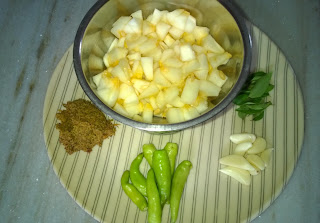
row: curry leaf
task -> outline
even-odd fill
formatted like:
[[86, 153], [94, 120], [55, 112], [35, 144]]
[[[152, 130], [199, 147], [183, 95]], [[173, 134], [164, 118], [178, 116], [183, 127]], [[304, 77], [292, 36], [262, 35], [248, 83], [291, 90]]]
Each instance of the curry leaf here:
[[267, 92], [269, 92], [274, 89], [274, 85], [270, 84], [269, 85], [266, 91]]
[[260, 72], [262, 71], [254, 73], [252, 78], [251, 81], [256, 81], [260, 79], [260, 78], [266, 74], [265, 72]]
[[247, 114], [242, 112], [238, 112], [238, 116], [242, 119], [246, 119], [244, 118], [248, 115]]
[[263, 118], [264, 114], [264, 110], [262, 111], [261, 112], [254, 115], [253, 116], [253, 120], [256, 121], [261, 120]]
[[238, 105], [238, 108], [235, 110], [238, 112], [238, 116], [242, 119], [245, 119], [246, 116], [251, 115], [253, 116], [253, 121], [261, 120], [264, 116], [264, 110], [272, 104], [270, 101], [266, 101], [265, 99], [274, 88], [274, 85], [270, 84], [271, 76], [273, 74], [260, 71], [259, 72], [253, 73], [248, 79], [244, 86], [241, 90], [239, 94], [233, 101], [234, 104]]
[[258, 110], [262, 110], [266, 109], [270, 104], [271, 106], [271, 102], [265, 102], [267, 103], [255, 104], [247, 105], [249, 109]]
[[257, 98], [260, 97], [265, 93], [269, 86], [269, 83], [271, 79], [271, 73], [269, 73], [259, 79], [257, 81], [252, 88], [250, 93], [249, 96], [249, 97], [253, 98]]
[[249, 94], [239, 94], [233, 101], [233, 103], [237, 105], [241, 105], [247, 102], [249, 98], [248, 95]]
[[236, 109], [236, 111], [241, 112], [248, 114], [252, 114], [259, 113], [259, 110], [250, 109], [250, 108], [245, 105], [244, 105], [240, 106], [240, 107]]

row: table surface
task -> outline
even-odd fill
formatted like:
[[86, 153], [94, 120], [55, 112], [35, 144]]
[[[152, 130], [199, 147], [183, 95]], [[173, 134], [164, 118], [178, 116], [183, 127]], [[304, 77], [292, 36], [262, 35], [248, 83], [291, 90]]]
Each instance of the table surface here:
[[[96, 222], [93, 218], [77, 205], [60, 183], [52, 168], [48, 157], [43, 135], [42, 114], [46, 90], [52, 74], [57, 64], [64, 53], [72, 43], [79, 23], [89, 8], [94, 4], [95, 0], [1, 0], [0, 5], [0, 73], [3, 79], [0, 83], [0, 115], [1, 126], [0, 131], [1, 152], [0, 161], [0, 210], [1, 222]], [[305, 108], [305, 136], [301, 155], [292, 177], [282, 193], [268, 209], [257, 218], [253, 222], [288, 222], [292, 223], [309, 222], [320, 222], [320, 170], [320, 142], [319, 138], [320, 126], [319, 118], [320, 108], [319, 102], [320, 92], [318, 88], [320, 84], [319, 72], [320, 68], [320, 1], [316, 0], [303, 1], [299, 0], [270, 0], [266, 1], [248, 0], [235, 0], [245, 17], [268, 35], [282, 50], [293, 67], [295, 71], [303, 93]]]

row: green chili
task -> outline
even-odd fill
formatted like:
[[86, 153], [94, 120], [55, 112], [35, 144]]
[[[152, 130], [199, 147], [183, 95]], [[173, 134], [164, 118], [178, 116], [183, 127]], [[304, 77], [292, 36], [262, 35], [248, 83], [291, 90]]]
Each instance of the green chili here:
[[168, 142], [164, 148], [164, 151], [165, 149], [167, 153], [169, 158], [171, 170], [171, 175], [173, 175], [175, 167], [175, 162], [176, 156], [178, 152], [178, 145], [175, 143]]
[[141, 211], [145, 211], [148, 209], [148, 205], [146, 200], [144, 196], [131, 184], [129, 182], [130, 173], [128, 170], [124, 172], [121, 178], [121, 185], [124, 191], [127, 195], [137, 206]]
[[172, 223], [176, 222], [178, 215], [179, 207], [181, 198], [184, 188], [187, 179], [191, 168], [192, 168], [192, 163], [189, 161], [185, 160], [180, 163], [176, 169], [172, 180], [172, 185], [170, 201], [171, 217], [171, 223]]
[[162, 207], [170, 197], [171, 183], [171, 171], [169, 158], [167, 153], [166, 150], [155, 150], [153, 154], [152, 164], [159, 190], [161, 202]]
[[141, 153], [135, 158], [131, 164], [130, 169], [130, 178], [133, 185], [137, 188], [139, 192], [145, 196], [147, 196], [146, 187], [146, 179], [141, 173], [139, 168], [144, 156], [143, 157], [143, 153]]
[[148, 171], [147, 178], [147, 196], [149, 204], [148, 211], [148, 222], [153, 223], [161, 223], [162, 209], [161, 205], [159, 192], [157, 187], [154, 173], [153, 169], [151, 169]]
[[156, 149], [154, 145], [152, 144], [144, 144], [143, 147], [143, 152], [144, 156], [149, 164], [152, 169], [152, 160], [153, 152], [157, 150]]

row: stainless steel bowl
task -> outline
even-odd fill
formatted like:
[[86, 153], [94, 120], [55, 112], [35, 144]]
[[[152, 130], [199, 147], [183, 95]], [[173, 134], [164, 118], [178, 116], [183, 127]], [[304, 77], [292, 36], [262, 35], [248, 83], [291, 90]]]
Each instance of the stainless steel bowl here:
[[[227, 0], [171, 0], [173, 1], [161, 0], [154, 1], [150, 0], [101, 0], [96, 3], [88, 12], [83, 19], [79, 27], [74, 42], [73, 61], [77, 77], [83, 89], [92, 102], [107, 115], [122, 123], [139, 129], [158, 133], [176, 131], [197, 125], [211, 118], [216, 115], [229, 105], [241, 89], [248, 76], [251, 60], [251, 39], [246, 26], [244, 20], [235, 6]], [[155, 8], [162, 10], [166, 10], [171, 11], [178, 8], [183, 8], [189, 11], [197, 20], [197, 25], [205, 26], [209, 28], [211, 34], [224, 49], [232, 54], [232, 59], [225, 65], [219, 68], [229, 77], [220, 94], [213, 102], [215, 106], [209, 109], [198, 117], [191, 120], [179, 123], [170, 124], [166, 123], [164, 119], [155, 119], [153, 124], [147, 123], [139, 122], [119, 114], [103, 103], [95, 93], [96, 87], [92, 80], [93, 74], [88, 71], [88, 58], [94, 44], [101, 41], [99, 33], [103, 30], [110, 30], [114, 22], [121, 16], [127, 16], [141, 8], [143, 15], [148, 15], [152, 13]]]

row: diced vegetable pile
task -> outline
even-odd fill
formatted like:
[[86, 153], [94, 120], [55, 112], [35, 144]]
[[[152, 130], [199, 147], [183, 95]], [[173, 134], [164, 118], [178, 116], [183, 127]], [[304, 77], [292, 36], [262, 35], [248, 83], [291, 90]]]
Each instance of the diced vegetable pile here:
[[154, 116], [166, 118], [169, 123], [182, 122], [196, 117], [207, 110], [209, 106], [209, 99], [217, 97], [228, 78], [218, 67], [228, 62], [232, 55], [222, 48], [209, 33], [209, 28], [197, 26], [196, 20], [190, 13], [183, 9], [178, 9], [171, 12], [156, 10], [144, 20], [141, 9], [130, 16], [122, 16], [114, 23], [111, 31], [115, 37], [103, 59], [106, 69], [92, 78], [97, 87], [97, 93], [104, 103], [122, 115], [144, 122], [152, 123]]

